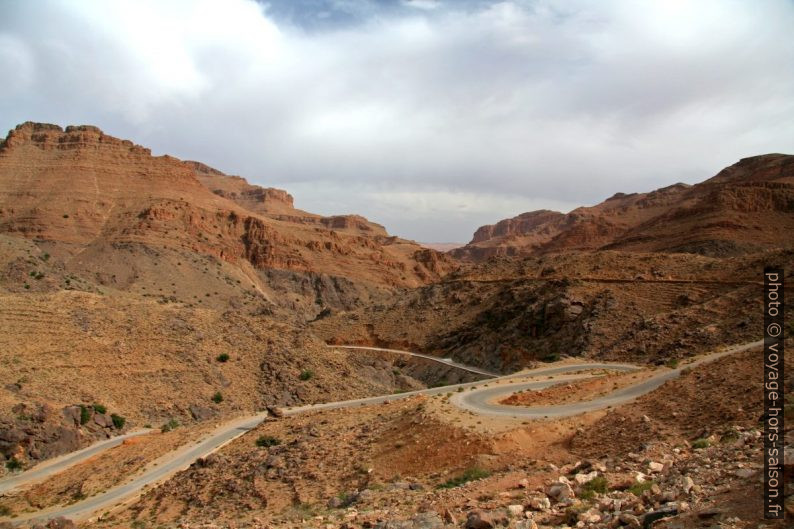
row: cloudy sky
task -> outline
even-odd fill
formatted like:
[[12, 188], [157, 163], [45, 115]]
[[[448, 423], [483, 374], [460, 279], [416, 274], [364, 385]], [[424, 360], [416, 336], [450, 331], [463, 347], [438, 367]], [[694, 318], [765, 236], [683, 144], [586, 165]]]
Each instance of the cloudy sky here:
[[744, 156], [770, 152], [794, 152], [794, 3], [790, 0], [611, 1], [357, 0], [102, 0], [3, 0], [0, 21], [0, 129], [28, 120], [66, 124], [95, 124], [108, 133], [151, 147], [154, 153], [199, 160], [262, 185], [287, 188], [302, 209], [326, 214], [359, 213], [385, 225], [392, 233], [423, 241], [467, 241], [477, 226], [538, 208], [565, 210], [598, 202], [615, 193], [649, 190], [680, 181], [697, 183]]

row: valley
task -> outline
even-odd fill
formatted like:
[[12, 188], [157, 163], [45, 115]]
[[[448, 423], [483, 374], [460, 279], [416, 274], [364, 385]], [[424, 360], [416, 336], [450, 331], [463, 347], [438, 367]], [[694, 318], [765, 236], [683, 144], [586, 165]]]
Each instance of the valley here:
[[[600, 204], [567, 213], [531, 212], [477, 229], [469, 245], [424, 245], [389, 234], [384, 227], [356, 214], [324, 216], [297, 209], [288, 191], [261, 187], [198, 162], [163, 156], [90, 126], [61, 126], [27, 122], [10, 131], [0, 149], [0, 527], [293, 527], [391, 529], [587, 527], [637, 529], [659, 517], [655, 527], [699, 528], [704, 520], [736, 528], [754, 527], [761, 412], [762, 269], [767, 266], [784, 267], [790, 284], [794, 219], [794, 155], [766, 154], [741, 160], [698, 185], [677, 184], [647, 193], [617, 194]], [[792, 431], [785, 432], [787, 470], [791, 468]], [[789, 357], [785, 386], [793, 391]]]

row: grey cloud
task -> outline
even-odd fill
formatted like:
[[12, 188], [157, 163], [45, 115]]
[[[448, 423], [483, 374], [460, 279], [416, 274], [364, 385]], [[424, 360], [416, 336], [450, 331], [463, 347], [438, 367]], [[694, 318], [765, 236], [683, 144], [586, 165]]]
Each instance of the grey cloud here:
[[54, 1], [9, 3], [0, 23], [0, 69], [7, 80], [0, 108], [6, 129], [26, 120], [97, 124], [108, 132], [152, 147], [155, 152], [201, 160], [264, 185], [281, 185], [292, 191], [299, 206], [323, 213], [358, 212], [384, 224], [394, 233], [418, 239], [466, 241], [477, 225], [541, 207], [564, 209], [595, 203], [617, 191], [641, 191], [680, 181], [700, 181], [741, 157], [771, 151], [791, 151], [794, 144], [794, 45], [787, 34], [794, 25], [794, 7], [789, 1], [733, 2], [525, 2], [443, 1], [420, 4], [358, 0], [275, 1], [89, 3]]

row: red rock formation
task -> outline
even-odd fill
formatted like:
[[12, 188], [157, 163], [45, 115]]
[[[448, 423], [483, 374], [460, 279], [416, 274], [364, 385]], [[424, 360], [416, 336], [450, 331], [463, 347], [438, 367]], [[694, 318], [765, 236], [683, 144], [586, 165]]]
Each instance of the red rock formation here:
[[556, 252], [614, 249], [631, 251], [672, 252], [678, 251], [711, 255], [734, 255], [760, 248], [784, 247], [792, 244], [790, 234], [794, 227], [794, 155], [768, 154], [744, 159], [722, 171], [714, 177], [696, 185], [676, 184], [647, 193], [617, 194], [596, 206], [577, 208], [566, 215], [545, 211], [530, 212], [478, 229], [469, 245], [451, 252], [455, 257], [477, 261], [496, 255], [529, 255]]

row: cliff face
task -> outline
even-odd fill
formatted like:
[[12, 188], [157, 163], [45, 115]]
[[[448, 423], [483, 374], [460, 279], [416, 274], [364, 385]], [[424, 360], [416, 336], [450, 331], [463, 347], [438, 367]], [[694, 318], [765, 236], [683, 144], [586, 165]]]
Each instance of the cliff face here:
[[645, 252], [682, 252], [709, 255], [737, 255], [761, 248], [785, 247], [791, 244], [789, 234], [794, 227], [794, 155], [769, 154], [743, 159], [698, 185], [676, 184], [647, 193], [617, 194], [596, 206], [578, 208], [565, 215], [547, 211], [535, 211], [479, 228], [469, 244], [451, 252], [456, 258], [479, 261], [498, 255], [520, 256], [539, 255], [552, 252], [589, 251], [608, 249]]
[[60, 126], [27, 122], [12, 130], [0, 147], [0, 232], [60, 244], [67, 255], [82, 255], [84, 267], [99, 268], [114, 248], [133, 245], [213, 256], [234, 265], [261, 270], [272, 269], [331, 275], [387, 287], [419, 285], [437, 278], [453, 268], [450, 259], [443, 257], [428, 267], [424, 249], [414, 243], [389, 236], [382, 227], [356, 215], [325, 217], [294, 209], [292, 196], [285, 191], [252, 185], [241, 178], [226, 175], [199, 162], [185, 162], [169, 156], [153, 157], [149, 149], [110, 136], [93, 126]]

